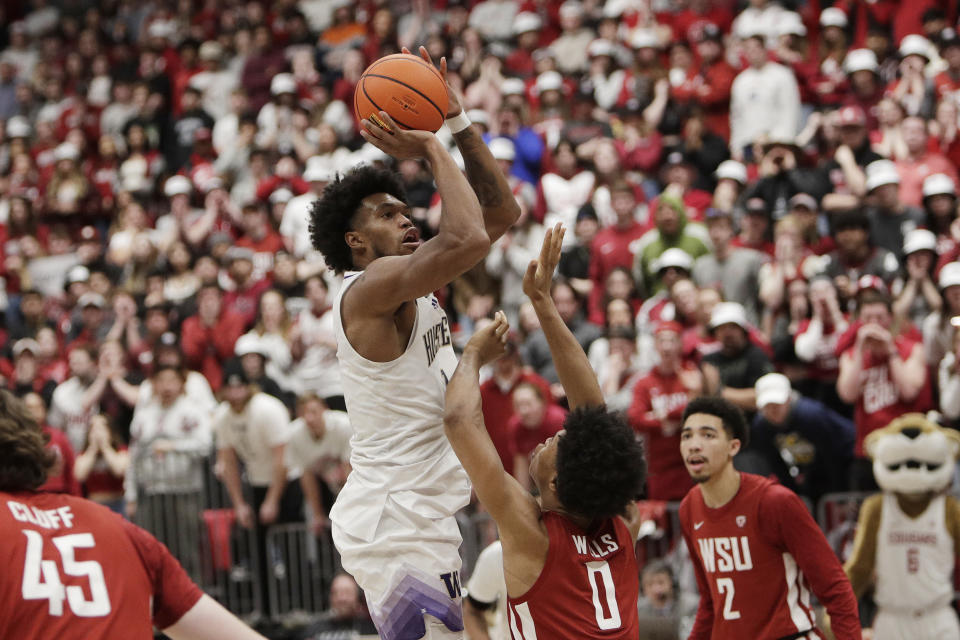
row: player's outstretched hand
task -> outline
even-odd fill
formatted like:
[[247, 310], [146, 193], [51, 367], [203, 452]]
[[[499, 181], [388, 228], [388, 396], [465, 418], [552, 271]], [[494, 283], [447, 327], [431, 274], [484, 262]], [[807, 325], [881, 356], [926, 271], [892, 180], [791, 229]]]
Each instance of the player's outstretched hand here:
[[479, 365], [482, 366], [499, 358], [504, 354], [509, 328], [509, 324], [503, 311], [497, 311], [494, 320], [483, 328], [475, 332], [466, 345], [464, 351], [465, 356], [468, 352], [475, 353], [479, 361]]
[[562, 250], [562, 242], [566, 229], [558, 222], [552, 229], [548, 229], [544, 238], [539, 258], [530, 262], [523, 280], [523, 290], [533, 304], [549, 298], [553, 275], [559, 262]]
[[[463, 111], [462, 101], [458, 93], [453, 89], [448, 80], [447, 75], [447, 62], [445, 57], [441, 57], [439, 68], [440, 73], [446, 85], [448, 97], [448, 109], [444, 119], [448, 119], [457, 115]], [[434, 62], [426, 47], [420, 45], [418, 53], [422, 59], [432, 66], [437, 66]], [[407, 54], [412, 54], [408, 48], [402, 47], [402, 53]]]
[[384, 111], [380, 111], [376, 118], [378, 122], [365, 119], [361, 121], [361, 135], [365, 140], [396, 159], [408, 159], [425, 158], [430, 144], [437, 140], [433, 132], [417, 130], [407, 130], [402, 128]]

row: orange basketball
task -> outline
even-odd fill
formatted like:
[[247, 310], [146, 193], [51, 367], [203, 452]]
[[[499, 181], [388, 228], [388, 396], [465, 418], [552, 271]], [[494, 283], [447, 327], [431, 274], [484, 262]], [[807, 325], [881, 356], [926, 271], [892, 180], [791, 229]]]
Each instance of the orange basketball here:
[[355, 92], [354, 107], [357, 117], [380, 124], [377, 113], [382, 110], [389, 114], [401, 128], [436, 132], [443, 124], [448, 108], [448, 99], [446, 86], [439, 71], [420, 57], [409, 54], [392, 54], [384, 57], [372, 63], [361, 76]]

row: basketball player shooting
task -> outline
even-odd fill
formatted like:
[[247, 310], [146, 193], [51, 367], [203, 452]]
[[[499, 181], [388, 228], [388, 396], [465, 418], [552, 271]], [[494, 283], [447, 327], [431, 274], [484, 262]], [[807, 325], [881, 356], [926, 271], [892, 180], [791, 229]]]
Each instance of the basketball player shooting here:
[[476, 333], [467, 345], [446, 393], [445, 432], [474, 485], [478, 498], [497, 523], [501, 540], [508, 601], [508, 621], [512, 640], [549, 639], [553, 640], [634, 639], [638, 637], [638, 570], [634, 547], [640, 522], [633, 503], [643, 484], [646, 469], [642, 449], [624, 418], [605, 409], [600, 386], [583, 350], [562, 320], [550, 296], [551, 279], [561, 253], [563, 230], [559, 225], [547, 232], [539, 259], [530, 264], [522, 286], [534, 306], [572, 410], [559, 433], [536, 447], [530, 463], [530, 475], [540, 494], [536, 500], [505, 469], [482, 421], [479, 368], [503, 354], [508, 327], [505, 315], [499, 311], [494, 322]]
[[[497, 164], [474, 128], [462, 125], [460, 98], [449, 88], [448, 120], [460, 121], [452, 129], [466, 166], [465, 178], [434, 133], [400, 129], [385, 111], [380, 113], [386, 129], [362, 120], [362, 137], [396, 159], [423, 158], [430, 167], [443, 203], [438, 235], [423, 243], [412, 221], [398, 174], [363, 165], [332, 181], [311, 211], [311, 240], [332, 269], [346, 274], [333, 307], [345, 400], [353, 431], [350, 475], [331, 512], [333, 538], [345, 568], [365, 592], [373, 619], [383, 640], [462, 638], [463, 626], [459, 579], [461, 534], [453, 515], [470, 501], [470, 482], [443, 434], [444, 390], [457, 365], [447, 318], [433, 293], [484, 259], [492, 243], [517, 220], [520, 211]], [[440, 68], [445, 77], [446, 63], [442, 58]], [[424, 48], [420, 56], [432, 63]]]

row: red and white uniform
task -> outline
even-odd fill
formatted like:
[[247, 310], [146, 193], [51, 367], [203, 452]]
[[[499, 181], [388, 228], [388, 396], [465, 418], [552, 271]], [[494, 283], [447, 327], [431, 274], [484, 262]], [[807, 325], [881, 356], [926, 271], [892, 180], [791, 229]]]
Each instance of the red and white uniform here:
[[512, 640], [583, 640], [590, 639], [619, 640], [636, 640], [639, 636], [637, 605], [639, 587], [638, 570], [633, 539], [623, 520], [618, 517], [608, 519], [586, 532], [561, 515], [547, 511], [542, 516], [549, 535], [549, 549], [547, 559], [538, 580], [522, 597], [508, 598], [508, 623]]
[[701, 599], [690, 640], [722, 640], [800, 638], [811, 640], [825, 637], [816, 629], [811, 600], [811, 591], [829, 612], [833, 632], [839, 640], [861, 639], [856, 599], [839, 561], [801, 500], [791, 491], [760, 476], [740, 473], [741, 485], [735, 497], [720, 508], [712, 509], [705, 505], [699, 486], [693, 488], [680, 505], [681, 528], [693, 562]]
[[32, 492], [12, 493], [0, 492], [0, 536], [4, 541], [0, 554], [0, 562], [4, 568], [0, 581], [0, 638], [24, 640], [104, 640], [116, 638], [127, 640], [153, 640], [153, 625], [163, 629], [174, 624], [198, 602], [202, 593], [164, 546], [149, 534], [100, 505], [73, 496]]

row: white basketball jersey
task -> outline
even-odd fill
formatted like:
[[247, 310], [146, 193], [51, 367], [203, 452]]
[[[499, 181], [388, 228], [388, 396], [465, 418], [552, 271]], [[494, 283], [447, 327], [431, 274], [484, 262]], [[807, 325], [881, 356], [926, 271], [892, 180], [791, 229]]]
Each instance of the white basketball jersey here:
[[874, 601], [882, 608], [916, 610], [949, 605], [953, 596], [953, 580], [954, 558], [953, 541], [946, 527], [945, 499], [942, 495], [934, 498], [923, 514], [914, 519], [904, 514], [893, 495], [885, 494], [883, 498], [881, 517], [877, 540], [876, 563], [877, 585]]
[[443, 432], [443, 418], [446, 385], [457, 366], [448, 319], [433, 294], [416, 299], [416, 319], [406, 350], [391, 362], [373, 362], [359, 355], [346, 337], [341, 316], [341, 303], [344, 294], [360, 276], [360, 271], [346, 274], [333, 306], [334, 321], [345, 401], [354, 434], [351, 439], [351, 463], [353, 470], [331, 513], [331, 518], [355, 537], [371, 539], [387, 496], [400, 505], [426, 517], [439, 518], [452, 515], [470, 501], [470, 483]]

